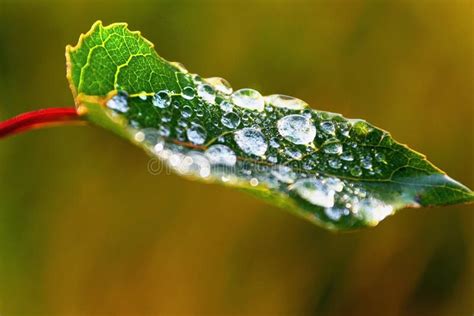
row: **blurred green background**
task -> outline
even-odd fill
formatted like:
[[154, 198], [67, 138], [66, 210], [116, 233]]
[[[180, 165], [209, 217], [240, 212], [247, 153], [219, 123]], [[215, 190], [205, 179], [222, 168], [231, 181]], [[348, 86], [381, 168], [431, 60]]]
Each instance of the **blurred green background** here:
[[[139, 149], [109, 133], [94, 127], [67, 127], [36, 131], [0, 141], [0, 315], [415, 315], [472, 315], [474, 309], [474, 219], [472, 205], [403, 211], [372, 229], [346, 234], [333, 234], [237, 191], [218, 186], [192, 182], [173, 175], [152, 175], [147, 172], [148, 157]], [[37, 108], [74, 104], [65, 78], [64, 46], [76, 43], [80, 33], [87, 31], [95, 20], [102, 19], [105, 24], [124, 20], [154, 43], [160, 56], [182, 62], [193, 72], [206, 76], [223, 76], [236, 88], [253, 87], [265, 94], [280, 93], [297, 96], [317, 108], [367, 120], [391, 132], [396, 139], [428, 155], [430, 160], [473, 189], [474, 47], [473, 2], [468, 0], [356, 1], [200, 1], [0, 0], [0, 120]]]

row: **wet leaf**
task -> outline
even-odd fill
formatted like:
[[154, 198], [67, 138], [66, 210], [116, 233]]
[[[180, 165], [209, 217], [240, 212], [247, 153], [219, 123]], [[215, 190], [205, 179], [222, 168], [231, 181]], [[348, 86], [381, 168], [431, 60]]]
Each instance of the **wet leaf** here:
[[216, 182], [245, 190], [327, 228], [337, 230], [352, 229], [374, 225], [401, 208], [453, 204], [473, 201], [473, 194], [469, 189], [450, 178], [426, 160], [424, 156], [394, 141], [390, 134], [362, 120], [347, 119], [338, 114], [313, 110], [302, 100], [282, 95], [262, 96], [258, 91], [251, 89], [233, 90], [225, 80], [218, 78], [202, 78], [189, 72], [180, 64], [167, 62], [155, 52], [152, 44], [136, 32], [129, 31], [126, 24], [115, 24], [105, 27], [98, 21], [87, 34], [82, 35], [76, 47], [67, 47], [68, 77], [79, 111], [92, 122], [118, 134], [144, 149], [178, 174], [208, 182]]

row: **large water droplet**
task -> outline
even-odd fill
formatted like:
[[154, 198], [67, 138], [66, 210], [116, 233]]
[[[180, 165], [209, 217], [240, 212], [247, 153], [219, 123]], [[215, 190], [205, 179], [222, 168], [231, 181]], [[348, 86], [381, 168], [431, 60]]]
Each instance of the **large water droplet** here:
[[221, 123], [226, 127], [233, 129], [237, 128], [240, 124], [240, 118], [236, 113], [232, 112], [228, 112], [224, 114], [221, 119]]
[[255, 128], [244, 128], [234, 133], [234, 139], [239, 147], [247, 154], [258, 156], [263, 156], [267, 150], [268, 146], [265, 138], [262, 132]]
[[154, 106], [161, 108], [167, 108], [171, 103], [171, 98], [169, 93], [167, 90], [163, 90], [158, 92], [153, 96], [152, 102]]
[[329, 208], [334, 206], [334, 196], [336, 191], [332, 189], [326, 184], [322, 181], [317, 179], [302, 179], [295, 182], [290, 188], [290, 189], [295, 191], [298, 195], [310, 203], [322, 207]]
[[122, 113], [126, 113], [129, 109], [128, 103], [127, 98], [128, 100], [128, 94], [124, 92], [119, 92], [118, 94], [113, 97], [109, 100], [108, 100], [106, 104], [108, 108]]
[[228, 81], [222, 78], [218, 77], [212, 77], [210, 78], [206, 78], [205, 81], [215, 88], [215, 90], [227, 95], [229, 95], [234, 91]]
[[195, 96], [195, 91], [193, 87], [189, 86], [187, 87], [185, 87], [182, 91], [182, 97], [187, 100], [192, 100]]
[[234, 166], [236, 162], [237, 159], [236, 155], [233, 150], [228, 147], [227, 146], [218, 144], [219, 145], [214, 145], [208, 148], [205, 153], [212, 165], [217, 165]]
[[212, 86], [211, 86], [207, 84], [199, 84], [197, 90], [198, 95], [205, 101], [209, 103], [214, 103], [215, 101], [215, 92]]
[[264, 99], [260, 93], [253, 89], [245, 88], [235, 91], [232, 95], [232, 102], [236, 105], [243, 108], [251, 110], [263, 111], [265, 103]]
[[307, 144], [311, 143], [314, 139], [316, 135], [316, 129], [313, 124], [311, 120], [301, 115], [289, 115], [280, 119], [277, 123], [278, 130], [281, 136], [295, 144]]
[[194, 125], [187, 129], [187, 134], [188, 140], [196, 144], [200, 145], [204, 143], [206, 139], [207, 135], [207, 133], [205, 129], [201, 126], [197, 124], [194, 124]]
[[307, 103], [299, 99], [289, 96], [278, 94], [273, 94], [275, 95], [270, 95], [265, 97], [265, 102], [274, 106], [274, 107], [283, 108], [294, 110], [300, 110], [305, 109], [308, 105]]

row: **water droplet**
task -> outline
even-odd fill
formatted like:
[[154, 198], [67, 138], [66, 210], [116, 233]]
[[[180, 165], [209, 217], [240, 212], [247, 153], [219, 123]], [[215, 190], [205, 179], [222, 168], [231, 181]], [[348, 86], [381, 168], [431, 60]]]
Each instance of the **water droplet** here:
[[257, 178], [251, 178], [250, 181], [250, 185], [254, 187], [258, 185], [259, 183], [259, 182]]
[[195, 96], [195, 91], [193, 87], [189, 86], [187, 87], [185, 87], [182, 91], [182, 97], [187, 100], [192, 100]]
[[240, 118], [236, 113], [232, 112], [226, 112], [221, 118], [221, 123], [226, 127], [233, 129], [237, 128], [240, 124]]
[[163, 152], [164, 146], [164, 141], [161, 139], [155, 144], [154, 149], [155, 153], [157, 153], [157, 154], [161, 152], [162, 150]]
[[325, 144], [323, 148], [323, 151], [328, 154], [336, 154], [338, 155], [342, 153], [343, 152], [343, 148], [341, 143], [337, 141], [331, 140], [331, 141]]
[[386, 164], [387, 164], [386, 158], [384, 154], [380, 152], [376, 152], [374, 158], [375, 156], [376, 161]]
[[122, 113], [126, 113], [129, 109], [128, 103], [127, 98], [128, 100], [128, 94], [125, 92], [119, 92], [118, 94], [113, 97], [109, 100], [106, 102], [107, 107], [111, 109]]
[[271, 172], [272, 175], [280, 182], [289, 184], [293, 183], [296, 178], [296, 175], [291, 168], [287, 166], [280, 165], [275, 167]]
[[372, 158], [370, 156], [366, 156], [362, 158], [360, 162], [361, 162], [362, 167], [365, 169], [372, 169]]
[[346, 209], [344, 209], [329, 207], [331, 208], [325, 208], [325, 213], [328, 217], [330, 219], [334, 221], [338, 221], [344, 214]]
[[357, 177], [361, 176], [362, 175], [362, 171], [360, 167], [356, 165], [352, 167], [351, 166], [350, 172], [352, 176]]
[[219, 105], [220, 109], [225, 112], [229, 112], [232, 111], [233, 107], [232, 103], [229, 102], [225, 100], [223, 100]]
[[278, 143], [277, 139], [273, 138], [271, 138], [269, 143], [272, 148], [279, 148], [280, 146], [279, 141]]
[[335, 169], [339, 169], [342, 165], [342, 163], [339, 159], [335, 158], [332, 158], [328, 160], [328, 164], [331, 168]]
[[347, 152], [343, 153], [340, 157], [342, 160], [347, 161], [353, 161], [354, 159], [353, 155], [351, 153]]
[[277, 127], [280, 134], [282, 136], [289, 141], [295, 144], [307, 144], [311, 143], [314, 139], [316, 135], [316, 129], [313, 124], [311, 120], [301, 115], [289, 115], [280, 119], [277, 123]]
[[157, 92], [153, 97], [152, 102], [154, 106], [161, 108], [167, 108], [171, 103], [171, 98], [168, 91], [164, 90]]
[[308, 109], [307, 109], [303, 111], [302, 115], [309, 119], [312, 119], [312, 111]]
[[230, 95], [233, 91], [232, 87], [231, 86], [228, 81], [222, 78], [218, 77], [212, 77], [210, 78], [206, 78], [205, 81], [214, 87], [215, 90], [227, 95]]
[[329, 121], [324, 121], [320, 123], [320, 126], [323, 132], [330, 135], [335, 135], [335, 126], [333, 122]]
[[134, 138], [135, 141], [139, 142], [143, 142], [144, 138], [145, 140], [145, 135], [142, 131], [138, 131], [140, 132], [135, 133]]
[[211, 164], [216, 165], [234, 166], [236, 162], [237, 158], [233, 150], [228, 147], [227, 146], [218, 144], [219, 145], [214, 145], [208, 148], [205, 152], [205, 154], [211, 163]]
[[170, 64], [176, 68], [181, 72], [187, 74], [188, 72], [188, 71], [182, 63], [178, 62], [170, 62]]
[[265, 102], [264, 99], [260, 93], [253, 89], [245, 88], [235, 91], [232, 95], [232, 102], [236, 105], [243, 108], [251, 110], [263, 111]]
[[159, 130], [158, 130], [154, 128], [146, 128], [141, 130], [135, 134], [135, 139], [136, 141], [146, 143], [146, 144], [154, 146], [156, 144], [161, 140], [161, 136]]
[[290, 148], [286, 148], [285, 150], [285, 154], [289, 157], [293, 159], [294, 159], [298, 160], [302, 158], [302, 152], [297, 149]]
[[289, 96], [278, 94], [273, 94], [275, 95], [266, 96], [265, 99], [266, 103], [269, 104], [273, 105], [275, 107], [288, 109], [293, 110], [300, 110], [305, 109], [308, 105], [307, 103], [299, 99]]
[[210, 177], [209, 176], [211, 172], [210, 163], [208, 159], [203, 155], [200, 153], [193, 153], [189, 156], [192, 158], [192, 163], [189, 165], [185, 165], [186, 169], [185, 172], [191, 174], [204, 178]]
[[258, 156], [263, 156], [267, 150], [268, 146], [265, 138], [263, 134], [260, 130], [253, 128], [244, 128], [234, 133], [234, 139], [239, 147], [247, 154]]
[[187, 129], [187, 134], [188, 140], [194, 143], [199, 145], [204, 143], [206, 139], [207, 135], [207, 133], [205, 129], [201, 126], [197, 124], [194, 124], [194, 125]]
[[271, 163], [277, 163], [278, 161], [278, 160], [277, 156], [273, 155], [271, 155], [267, 157], [267, 161]]
[[213, 104], [215, 101], [215, 92], [212, 86], [211, 86], [207, 84], [199, 84], [197, 90], [198, 95], [205, 101]]
[[199, 109], [196, 109], [195, 113], [197, 117], [203, 117], [204, 115], [204, 111], [202, 109], [198, 108]]
[[317, 179], [302, 179], [295, 182], [289, 189], [296, 191], [297, 194], [311, 204], [327, 208], [334, 207], [334, 200], [335, 190], [329, 189], [328, 185]]
[[189, 106], [184, 106], [181, 112], [182, 117], [185, 118], [190, 118], [192, 116], [193, 112], [192, 108]]
[[170, 131], [168, 127], [161, 125], [163, 126], [160, 126], [158, 131], [160, 135], [164, 137], [168, 137], [170, 135]]
[[163, 117], [162, 115], [161, 120], [163, 123], [167, 123], [171, 121], [172, 117], [171, 118], [171, 113], [163, 113]]

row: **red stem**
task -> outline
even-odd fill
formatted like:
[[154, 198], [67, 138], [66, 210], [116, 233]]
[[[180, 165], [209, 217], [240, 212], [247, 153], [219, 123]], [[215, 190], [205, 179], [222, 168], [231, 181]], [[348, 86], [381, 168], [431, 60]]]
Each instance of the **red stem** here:
[[78, 114], [75, 108], [69, 107], [64, 108], [50, 108], [38, 110], [21, 114], [0, 123], [0, 139], [4, 137], [33, 129], [66, 124], [84, 122], [82, 118]]

